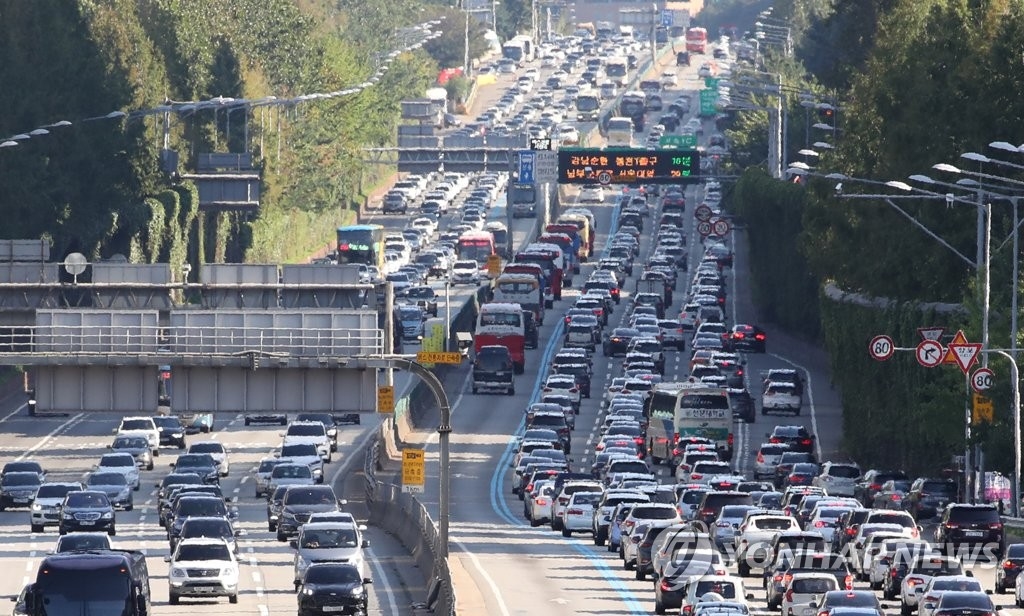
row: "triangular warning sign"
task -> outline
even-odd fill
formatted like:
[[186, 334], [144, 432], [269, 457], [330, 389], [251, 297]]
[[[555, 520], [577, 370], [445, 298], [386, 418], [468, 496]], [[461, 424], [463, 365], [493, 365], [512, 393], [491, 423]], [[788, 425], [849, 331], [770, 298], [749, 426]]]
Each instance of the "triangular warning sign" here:
[[949, 352], [952, 352], [956, 363], [966, 375], [977, 359], [982, 346], [980, 343], [969, 343], [967, 344], [949, 344]]
[[955, 345], [962, 345], [969, 344], [962, 330], [958, 330], [947, 348], [945, 356], [943, 357], [942, 364], [954, 364], [959, 365], [959, 363], [952, 348]]

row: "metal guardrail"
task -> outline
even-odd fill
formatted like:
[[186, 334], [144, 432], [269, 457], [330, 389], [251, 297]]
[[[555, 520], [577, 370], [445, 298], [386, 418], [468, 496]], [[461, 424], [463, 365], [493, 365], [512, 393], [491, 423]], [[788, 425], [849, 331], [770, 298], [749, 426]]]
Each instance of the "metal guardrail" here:
[[1024, 530], [1024, 518], [1020, 518], [1008, 516], [1001, 516], [1001, 519], [1005, 528], [1010, 528], [1018, 530]]

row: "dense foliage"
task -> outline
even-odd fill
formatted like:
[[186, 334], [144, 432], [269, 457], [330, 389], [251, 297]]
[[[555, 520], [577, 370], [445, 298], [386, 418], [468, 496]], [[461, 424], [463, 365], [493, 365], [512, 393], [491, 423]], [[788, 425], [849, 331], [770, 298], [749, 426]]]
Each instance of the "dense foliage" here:
[[[805, 177], [802, 213], [763, 230], [767, 237], [796, 238], [810, 278], [871, 297], [892, 299], [884, 311], [820, 297], [821, 331], [830, 351], [837, 385], [842, 389], [846, 446], [862, 463], [902, 465], [920, 472], [935, 472], [963, 449], [965, 388], [963, 375], [952, 366], [927, 371], [902, 354], [884, 364], [873, 363], [865, 352], [868, 338], [886, 332], [904, 347], [917, 343], [916, 328], [923, 325], [957, 325], [920, 309], [917, 302], [958, 302], [966, 308], [958, 318], [972, 341], [980, 339], [981, 319], [978, 279], [979, 203], [992, 203], [991, 300], [991, 348], [1009, 348], [1011, 296], [1020, 285], [1012, 277], [1012, 208], [1008, 200], [979, 194], [976, 189], [910, 181], [908, 175], [923, 174], [950, 185], [966, 176], [932, 169], [936, 163], [951, 163], [966, 171], [1024, 180], [1015, 167], [968, 162], [960, 154], [974, 151], [1021, 166], [1021, 156], [987, 147], [992, 141], [1024, 142], [1024, 105], [1019, 96], [1024, 66], [1019, 42], [1024, 39], [1024, 4], [1007, 0], [852, 0], [840, 2], [788, 0], [775, 3], [773, 17], [789, 20], [795, 36], [795, 58], [768, 53], [764, 70], [783, 74], [789, 130], [787, 159], [810, 162], [818, 174], [837, 173], [872, 181], [843, 180], [842, 197], [835, 192], [836, 179]], [[974, 440], [985, 443], [990, 467], [1008, 472], [1011, 458], [1009, 367], [995, 356], [990, 359], [1000, 385], [992, 392], [996, 411], [995, 424], [974, 430]], [[730, 122], [736, 173], [765, 161], [767, 113], [743, 111]], [[837, 102], [836, 137], [805, 128], [817, 118], [799, 103], [799, 92], [815, 91], [813, 99]], [[776, 193], [748, 171], [738, 186], [757, 186], [765, 195], [735, 190], [740, 210]], [[795, 151], [822, 138], [835, 146], [813, 160], [799, 158]], [[976, 176], [1000, 194], [1020, 194], [1019, 186]], [[901, 192], [883, 184], [894, 179], [934, 192]], [[788, 302], [816, 301], [808, 286]], [[781, 300], [762, 293], [757, 295], [763, 311]], [[763, 285], [774, 279], [774, 267], [754, 274]], [[909, 215], [947, 243], [949, 248], [906, 219]], [[750, 224], [752, 250], [762, 229]], [[866, 196], [881, 193], [895, 196], [888, 200]], [[798, 328], [807, 335], [819, 328]], [[948, 206], [945, 193], [955, 194]]]
[[67, 119], [72, 125], [49, 128], [50, 133], [22, 141], [18, 147], [0, 149], [0, 209], [6, 222], [0, 233], [5, 238], [51, 237], [56, 257], [77, 250], [97, 259], [120, 253], [139, 261], [297, 260], [329, 241], [333, 225], [351, 218], [351, 210], [380, 171], [366, 166], [363, 146], [391, 144], [401, 99], [420, 95], [436, 76], [437, 63], [424, 52], [401, 54], [378, 84], [355, 95], [286, 108], [266, 107], [231, 112], [206, 110], [171, 117], [170, 147], [180, 155], [181, 171], [191, 170], [199, 153], [251, 151], [264, 176], [261, 212], [254, 217], [196, 212], [194, 190], [161, 174], [158, 163], [163, 142], [160, 114], [104, 119], [109, 112], [153, 109], [165, 101], [199, 101], [217, 97], [257, 99], [339, 90], [367, 81], [388, 52], [412, 42], [402, 29], [425, 19], [416, 0], [382, 0], [329, 2], [281, 0], [113, 0], [41, 1], [0, 0], [0, 81], [0, 135], [17, 135]]

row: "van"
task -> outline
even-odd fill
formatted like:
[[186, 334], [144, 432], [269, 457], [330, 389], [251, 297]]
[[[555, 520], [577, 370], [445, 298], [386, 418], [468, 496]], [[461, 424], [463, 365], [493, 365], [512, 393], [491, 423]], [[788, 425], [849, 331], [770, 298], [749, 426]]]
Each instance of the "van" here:
[[487, 345], [480, 348], [476, 353], [473, 365], [473, 374], [472, 393], [477, 394], [481, 390], [492, 391], [496, 390], [503, 391], [507, 395], [515, 395], [514, 372], [514, 366], [511, 353], [508, 348], [498, 345]]

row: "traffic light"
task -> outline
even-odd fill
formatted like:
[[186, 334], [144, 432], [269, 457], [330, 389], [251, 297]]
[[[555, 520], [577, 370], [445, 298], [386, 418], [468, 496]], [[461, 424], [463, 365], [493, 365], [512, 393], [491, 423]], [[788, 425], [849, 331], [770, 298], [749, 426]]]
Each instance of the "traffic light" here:
[[819, 118], [821, 122], [831, 124], [834, 118], [835, 112], [834, 108], [830, 106], [818, 109]]

